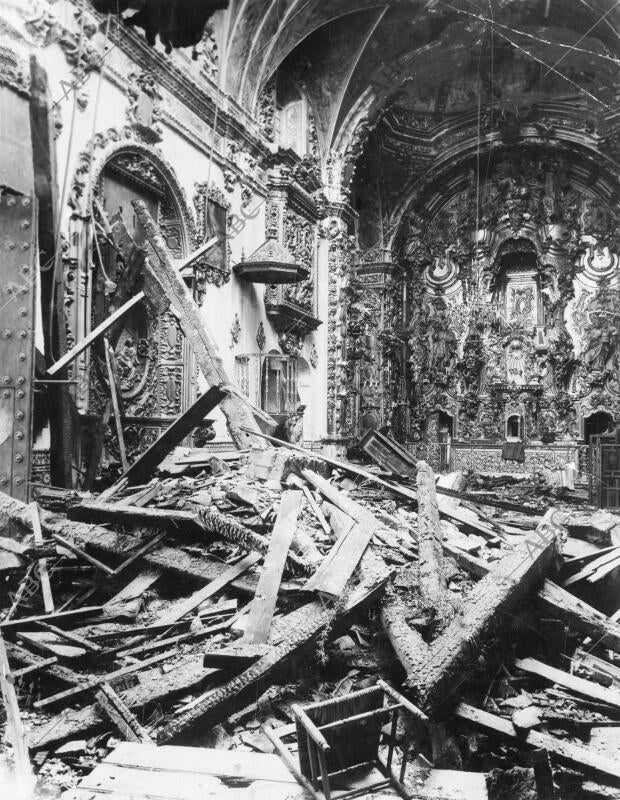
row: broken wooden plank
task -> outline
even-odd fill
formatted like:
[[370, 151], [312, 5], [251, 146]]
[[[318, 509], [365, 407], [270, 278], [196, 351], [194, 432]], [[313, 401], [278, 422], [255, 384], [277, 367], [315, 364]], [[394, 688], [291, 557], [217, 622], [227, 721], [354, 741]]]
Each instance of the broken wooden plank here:
[[76, 799], [108, 796], [113, 800], [130, 797], [134, 800], [153, 798], [160, 800], [222, 800], [225, 796], [232, 800], [258, 800], [263, 797], [272, 800], [303, 800], [305, 794], [277, 755], [192, 747], [161, 747], [127, 742], [119, 746], [88, 776], [82, 780]]
[[52, 534], [55, 541], [62, 546], [101, 571], [108, 575], [112, 575], [114, 573], [114, 569], [108, 566], [84, 551], [83, 549], [59, 534]]
[[620, 709], [620, 690], [604, 687], [597, 683], [585, 679], [548, 665], [533, 658], [515, 659], [515, 664], [517, 668], [536, 675], [563, 686], [573, 692]]
[[73, 632], [67, 631], [45, 622], [41, 621], [39, 624], [43, 629], [55, 634], [59, 637], [87, 651], [98, 653], [103, 652], [103, 648], [95, 643]]
[[98, 686], [104, 682], [112, 682], [127, 675], [132, 674], [149, 666], [174, 657], [178, 654], [175, 650], [156, 655], [131, 665], [100, 676], [88, 678], [79, 685], [34, 702], [34, 707], [38, 709], [42, 709], [61, 701], [69, 700], [76, 697], [89, 690]]
[[257, 644], [267, 642], [272, 619], [275, 610], [279, 587], [283, 572], [287, 555], [292, 543], [302, 498], [302, 492], [294, 490], [287, 490], [283, 494], [271, 537], [268, 550], [265, 556], [262, 571], [259, 578], [256, 594], [251, 604], [245, 633], [242, 640], [244, 643]]
[[606, 548], [606, 552], [599, 557], [589, 561], [581, 570], [562, 582], [562, 587], [566, 588], [592, 575], [601, 567], [611, 562], [617, 561], [620, 556], [620, 547]]
[[58, 659], [54, 656], [46, 658], [42, 658], [40, 662], [16, 670], [12, 670], [11, 673], [14, 679], [17, 679], [26, 675], [32, 674], [41, 670], [45, 670], [49, 667], [58, 663]]
[[620, 653], [620, 624], [560, 587], [548, 579], [538, 594], [538, 599], [546, 613], [565, 621], [573, 628], [590, 636], [600, 644], [611, 648]]
[[6, 632], [16, 630], [31, 630], [36, 629], [41, 622], [48, 623], [53, 623], [57, 621], [70, 621], [96, 615], [101, 612], [103, 606], [90, 606], [61, 612], [48, 615], [37, 615], [16, 620], [4, 621], [0, 624], [0, 630]]
[[[137, 217], [141, 224], [151, 251], [144, 264], [144, 272], [162, 285], [165, 294], [170, 298], [179, 315], [179, 323], [194, 353], [196, 361], [208, 384], [212, 387], [234, 386], [234, 381], [229, 377], [215, 342], [208, 330], [203, 317], [187, 286], [172, 262], [169, 252], [162, 237], [145, 204], [139, 200], [133, 200], [132, 205]], [[264, 442], [255, 435], [260, 432], [251, 411], [248, 402], [243, 400], [235, 391], [229, 391], [221, 402], [221, 408], [226, 420], [231, 437], [239, 449], [253, 446], [264, 450]]]
[[342, 607], [337, 610], [326, 608], [318, 601], [303, 606], [289, 614], [272, 627], [269, 643], [273, 645], [268, 653], [241, 674], [216, 689], [197, 705], [166, 723], [160, 730], [157, 738], [159, 743], [172, 740], [184, 731], [198, 723], [209, 727], [220, 722], [255, 698], [272, 683], [274, 676], [285, 670], [293, 658], [314, 642], [329, 624], [343, 624], [358, 610], [372, 603], [381, 595], [390, 574], [379, 560], [368, 559], [370, 565], [365, 569], [360, 583], [345, 600]]
[[[38, 566], [45, 611], [47, 613], [53, 613], [55, 609], [48, 571], [46, 558], [40, 558], [38, 561]], [[42, 546], [44, 543], [42, 530], [37, 503], [33, 502], [29, 506], [31, 514], [33, 534], [34, 534], [34, 541], [37, 546]]]
[[[42, 522], [43, 531], [49, 536], [57, 534], [70, 539], [84, 548], [87, 552], [106, 557], [122, 558], [130, 556], [135, 546], [135, 540], [130, 536], [112, 531], [102, 527], [69, 520], [49, 519], [43, 517]], [[226, 565], [205, 555], [191, 555], [178, 548], [160, 546], [157, 550], [146, 554], [143, 558], [144, 567], [157, 571], [163, 570], [183, 580], [189, 578], [203, 581], [216, 579], [226, 569]], [[8, 519], [28, 531], [32, 531], [32, 522], [25, 504], [0, 491], [0, 513], [5, 514]], [[251, 576], [242, 576], [234, 581], [231, 585], [235, 590], [253, 596], [257, 585], [257, 579]], [[268, 545], [267, 540], [263, 540], [265, 553]]]
[[289, 484], [297, 487], [302, 490], [310, 508], [321, 527], [326, 535], [330, 535], [331, 531], [330, 527], [312, 494], [305, 483], [300, 480], [298, 476], [291, 474], [287, 481]]
[[[36, 667], [41, 668], [42, 665], [50, 660], [34, 654], [24, 647], [7, 641], [5, 644], [6, 649], [10, 657], [19, 663], [25, 664], [29, 667]], [[73, 686], [80, 684], [82, 680], [82, 677], [69, 668], [55, 663], [46, 667], [46, 673], [48, 676]]]
[[103, 682], [95, 693], [98, 704], [116, 726], [123, 737], [129, 741], [148, 744], [152, 743], [152, 739], [122, 699], [114, 690], [109, 683]]
[[122, 400], [118, 385], [114, 351], [106, 338], [104, 344], [105, 357], [109, 388], [110, 392], [121, 461], [122, 469], [124, 473], [128, 470], [128, 466], [124, 436], [123, 429], [123, 418], [121, 410], [121, 406]]
[[0, 633], [0, 687], [5, 709], [7, 726], [6, 730], [7, 738], [12, 743], [13, 755], [17, 777], [22, 781], [26, 780], [30, 783], [34, 784], [34, 778], [30, 761], [26, 735], [22, 720], [13, 680], [11, 676], [9, 661], [3, 638]]
[[552, 512], [548, 512], [536, 532], [537, 537], [526, 542], [498, 562], [494, 570], [477, 583], [445, 631], [431, 644], [428, 658], [416, 680], [416, 688], [425, 711], [443, 701], [454, 691], [465, 676], [468, 667], [477, 654], [479, 648], [490, 634], [496, 616], [517, 606], [544, 581], [545, 571], [549, 569], [555, 559], [557, 545], [555, 532], [548, 527], [547, 520]]
[[134, 579], [127, 584], [105, 603], [103, 607], [103, 612], [112, 611], [118, 606], [141, 597], [147, 589], [151, 587], [161, 576], [163, 573], [157, 570], [145, 570], [137, 575]]
[[165, 456], [198, 426], [209, 413], [230, 395], [217, 386], [212, 386], [201, 396], [168, 427], [161, 434], [158, 438], [129, 468], [124, 475], [130, 485], [135, 485], [150, 479], [154, 472]]
[[20, 631], [19, 636], [21, 641], [30, 647], [47, 655], [51, 654], [61, 660], [82, 658], [89, 652], [77, 644], [67, 642], [65, 638], [59, 636], [55, 633], [48, 631], [38, 631]]
[[132, 505], [128, 505], [123, 501], [112, 503], [90, 501], [78, 504], [68, 509], [67, 514], [68, 519], [75, 521], [141, 527], [161, 528], [163, 530], [181, 530], [194, 534], [198, 533], [204, 528], [196, 522], [196, 514], [192, 511], [172, 509], [148, 508]]
[[592, 750], [557, 738], [547, 733], [531, 730], [525, 738], [519, 735], [510, 721], [476, 708], [465, 703], [460, 703], [454, 712], [458, 717], [494, 734], [499, 734], [529, 747], [544, 748], [562, 763], [574, 768], [593, 771], [607, 777], [620, 778], [620, 762], [616, 759], [607, 758]]
[[167, 532], [160, 532], [147, 541], [146, 543], [139, 547], [124, 561], [113, 571], [112, 576], [117, 577], [130, 566], [153, 549], [164, 540]]
[[587, 582], [591, 584], [599, 581], [620, 567], [620, 554], [615, 560], [599, 567], [595, 572], [587, 577]]
[[235, 644], [221, 649], [207, 652], [203, 658], [203, 666], [207, 667], [240, 671], [256, 661], [267, 653], [270, 648], [265, 644], [260, 644], [244, 643], [242, 639], [239, 644]]
[[304, 586], [304, 590], [316, 592], [320, 595], [332, 599], [340, 596], [355, 570], [375, 533], [385, 527], [371, 513], [345, 495], [314, 472], [304, 469], [302, 471], [303, 477], [323, 494], [327, 499], [354, 519], [355, 523], [351, 529], [337, 541], [314, 575]]
[[85, 350], [89, 347], [101, 336], [107, 331], [122, 317], [139, 303], [145, 299], [145, 295], [144, 291], [140, 291], [112, 313], [72, 348], [64, 354], [61, 358], [48, 368], [47, 373], [49, 376], [53, 376], [77, 358]]
[[156, 639], [150, 642], [118, 650], [116, 654], [119, 658], [124, 657], [142, 655], [169, 645], [177, 645], [183, 642], [193, 642], [206, 637], [229, 630], [241, 612], [237, 612], [227, 620], [219, 623], [182, 633], [162, 639]]
[[234, 565], [228, 567], [224, 573], [201, 589], [195, 592], [191, 596], [157, 619], [152, 623], [152, 627], [166, 627], [172, 625], [191, 612], [207, 599], [223, 589], [233, 580], [259, 561], [261, 556], [255, 553], [250, 553]]
[[[250, 530], [233, 518], [222, 513], [212, 508], [199, 508], [195, 519], [201, 523], [204, 530], [236, 544], [250, 551], [254, 550], [266, 555], [269, 547], [269, 542], [265, 537]], [[312, 574], [316, 567], [289, 550], [286, 559], [287, 569], [299, 571], [307, 575]]]

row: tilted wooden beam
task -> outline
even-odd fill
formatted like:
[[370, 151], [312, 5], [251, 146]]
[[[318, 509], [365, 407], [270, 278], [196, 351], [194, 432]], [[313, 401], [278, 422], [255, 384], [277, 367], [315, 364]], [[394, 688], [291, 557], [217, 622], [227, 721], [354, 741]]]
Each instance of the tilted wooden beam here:
[[[167, 248], [144, 202], [135, 199], [132, 203], [137, 217], [145, 232], [149, 253], [144, 265], [145, 273], [160, 283], [179, 315], [179, 323], [194, 353], [199, 367], [210, 386], [221, 386], [234, 384], [227, 372], [215, 342], [207, 328], [199, 309], [183, 279], [174, 265]], [[221, 403], [221, 409], [227, 421], [229, 433], [238, 448], [255, 447], [262, 449], [266, 447], [265, 442], [255, 435], [260, 432], [248, 404], [243, 401], [232, 391]]]

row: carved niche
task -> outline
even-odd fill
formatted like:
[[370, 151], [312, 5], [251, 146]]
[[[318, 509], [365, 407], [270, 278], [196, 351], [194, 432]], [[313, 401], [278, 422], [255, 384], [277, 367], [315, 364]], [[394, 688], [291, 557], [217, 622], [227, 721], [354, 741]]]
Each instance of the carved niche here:
[[162, 121], [162, 103], [163, 97], [160, 92], [156, 78], [150, 73], [142, 71], [134, 71], [129, 74], [127, 86], [128, 106], [126, 114], [128, 122], [141, 134], [146, 141], [155, 142], [161, 140], [163, 132]]
[[[134, 307], [123, 319], [121, 329], [111, 332], [112, 353], [111, 358], [126, 422], [124, 429], [129, 459], [133, 458], [158, 436], [166, 422], [181, 413], [192, 400], [195, 378], [192, 356], [175, 316], [169, 312], [157, 314], [145, 302]], [[90, 159], [83, 161], [91, 167], [92, 189], [105, 211], [120, 213], [130, 233], [140, 245], [143, 233], [136, 228], [131, 206], [132, 199], [141, 199], [146, 203], [172, 255], [181, 259], [195, 244], [195, 234], [182, 191], [174, 179], [174, 173], [154, 149], [113, 132], [98, 136]], [[100, 232], [93, 239], [93, 252], [88, 259], [75, 243], [86, 241], [86, 237], [77, 235], [91, 214], [74, 216], [63, 256], [68, 337], [71, 342], [81, 338], [110, 313], [110, 305], [119, 286], [125, 286], [130, 295], [140, 284], [129, 285], [124, 263]], [[92, 434], [89, 424], [100, 418], [110, 398], [110, 387], [105, 352], [99, 341], [75, 363], [73, 375], [78, 379], [76, 400], [82, 419], [82, 456], [88, 457]], [[111, 427], [105, 439], [105, 452], [100, 470], [117, 470], [120, 456], [115, 431]], [[86, 180], [81, 163], [73, 182], [72, 205], [89, 209]], [[93, 264], [92, 280], [88, 280], [88, 263]]]

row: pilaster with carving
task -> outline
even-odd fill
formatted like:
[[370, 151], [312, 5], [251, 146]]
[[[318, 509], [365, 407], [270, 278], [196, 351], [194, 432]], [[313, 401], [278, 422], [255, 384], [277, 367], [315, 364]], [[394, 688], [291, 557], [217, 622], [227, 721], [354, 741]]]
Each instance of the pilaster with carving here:
[[328, 300], [327, 363], [327, 427], [328, 437], [344, 438], [351, 435], [357, 426], [358, 400], [358, 390], [354, 388], [347, 355], [347, 292], [354, 260], [355, 247], [353, 238], [348, 233], [347, 216], [339, 209], [332, 209], [332, 213], [323, 224], [322, 229], [328, 245]]

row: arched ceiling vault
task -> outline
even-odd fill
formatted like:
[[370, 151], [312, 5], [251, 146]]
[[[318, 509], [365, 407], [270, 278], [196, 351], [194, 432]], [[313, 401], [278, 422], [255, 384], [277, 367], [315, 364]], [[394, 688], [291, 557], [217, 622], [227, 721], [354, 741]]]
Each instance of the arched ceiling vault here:
[[523, 107], [553, 96], [576, 97], [607, 113], [616, 106], [620, 47], [620, 5], [614, 0], [383, 0], [231, 0], [228, 12], [224, 89], [249, 111], [254, 112], [261, 89], [278, 69], [305, 70], [304, 82], [311, 102], [320, 102], [325, 144], [330, 147], [341, 125], [362, 94], [372, 87], [375, 97], [369, 124], [374, 125], [388, 107], [432, 117], [432, 124], [477, 106]]

